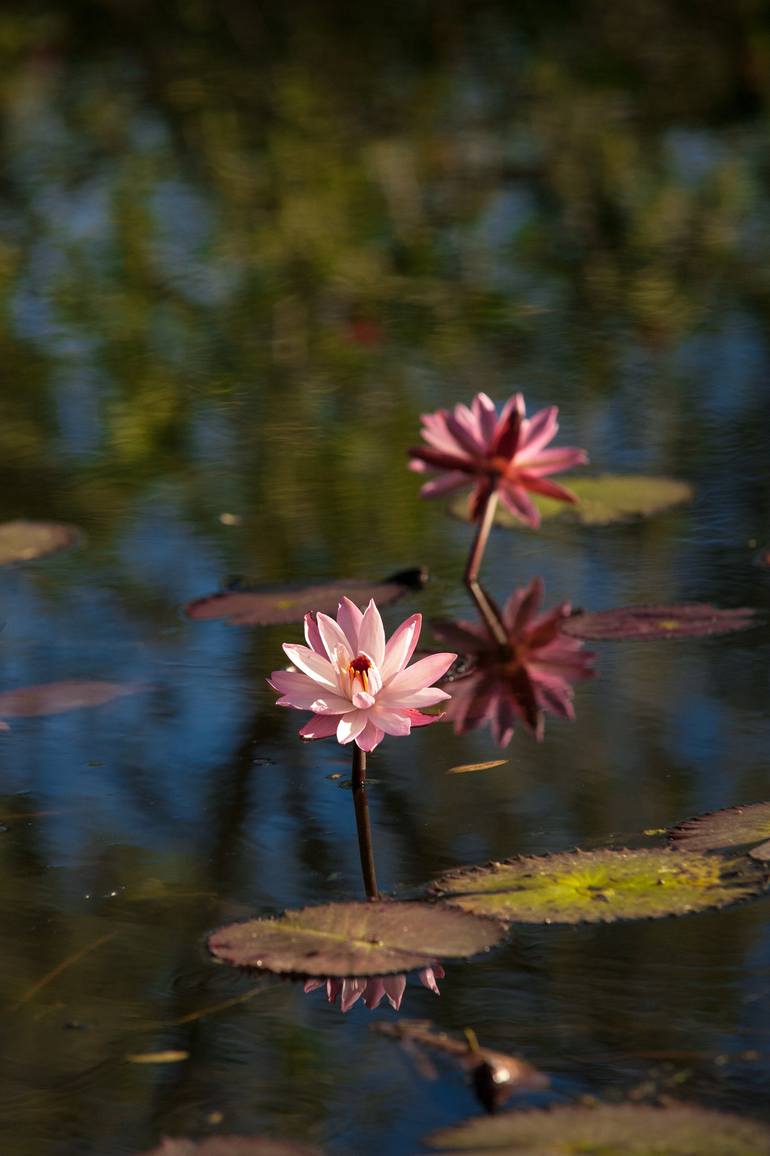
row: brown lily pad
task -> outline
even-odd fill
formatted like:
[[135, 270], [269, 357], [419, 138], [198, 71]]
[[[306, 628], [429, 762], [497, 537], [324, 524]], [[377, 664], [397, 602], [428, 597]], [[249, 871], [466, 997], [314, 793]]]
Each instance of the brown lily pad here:
[[427, 580], [427, 573], [422, 569], [417, 568], [399, 572], [380, 582], [375, 583], [356, 580], [342, 580], [299, 588], [288, 587], [266, 590], [240, 590], [226, 591], [204, 597], [189, 603], [185, 609], [187, 616], [196, 620], [210, 620], [225, 619], [232, 625], [267, 625], [288, 624], [302, 621], [306, 613], [319, 611], [331, 615], [335, 614], [340, 600], [344, 595], [361, 606], [373, 598], [379, 606], [393, 602], [408, 593], [422, 588]]
[[70, 524], [19, 519], [0, 524], [0, 565], [7, 565], [34, 560], [73, 547], [81, 541], [81, 531], [76, 527]]
[[748, 629], [759, 624], [756, 612], [750, 608], [723, 609], [704, 603], [669, 605], [629, 606], [595, 612], [579, 612], [566, 619], [561, 626], [562, 632], [577, 638], [594, 641], [607, 640], [673, 639], [729, 633]]
[[722, 809], [684, 820], [668, 832], [670, 840], [677, 846], [689, 851], [703, 852], [759, 844], [770, 839], [770, 801]]
[[[586, 526], [601, 526], [645, 518], [671, 509], [692, 500], [694, 490], [688, 483], [668, 477], [605, 474], [596, 477], [564, 476], [558, 480], [579, 499], [575, 506], [533, 493], [529, 495], [535, 503], [544, 523], [576, 523]], [[528, 528], [526, 524], [499, 505], [495, 515], [495, 523], [506, 528], [519, 530]], [[470, 520], [469, 500], [462, 496], [450, 503], [450, 512], [463, 520]]]
[[320, 1150], [301, 1144], [254, 1136], [216, 1136], [197, 1140], [181, 1137], [164, 1139], [158, 1146], [144, 1156], [320, 1156]]
[[667, 848], [659, 849], [579, 851], [542, 856], [522, 857], [448, 873], [429, 886], [446, 901], [466, 911], [510, 922], [537, 923], [604, 923], [619, 920], [660, 918], [722, 907], [759, 894], [766, 889], [767, 879], [761, 868], [745, 859], [731, 861], [696, 853], [677, 852]]
[[118, 698], [139, 693], [148, 689], [146, 685], [137, 683], [116, 683], [104, 681], [72, 680], [64, 680], [18, 688], [0, 693], [0, 718], [23, 717], [36, 717], [64, 713], [71, 710], [102, 705]]
[[632, 1104], [605, 1105], [595, 1107], [563, 1106], [544, 1111], [539, 1110], [510, 1112], [494, 1116], [475, 1118], [456, 1126], [437, 1131], [427, 1138], [427, 1144], [445, 1154], [463, 1153], [467, 1156], [759, 1156], [770, 1153], [770, 1129], [763, 1123], [742, 1117], [682, 1104], [659, 1107]]
[[224, 926], [211, 934], [207, 945], [214, 956], [238, 967], [314, 977], [370, 977], [404, 972], [429, 965], [439, 959], [466, 958], [488, 950], [501, 940], [502, 930], [491, 920], [468, 915], [445, 906], [419, 903], [379, 901], [364, 903], [338, 903], [287, 911], [278, 918], [261, 918]]

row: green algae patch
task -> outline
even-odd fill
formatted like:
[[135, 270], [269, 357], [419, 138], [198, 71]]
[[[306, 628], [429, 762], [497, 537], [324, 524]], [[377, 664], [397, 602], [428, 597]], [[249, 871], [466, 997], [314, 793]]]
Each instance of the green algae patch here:
[[[587, 526], [600, 526], [646, 518], [691, 501], [694, 489], [687, 483], [673, 478], [656, 476], [604, 474], [596, 477], [568, 476], [560, 477], [558, 482], [573, 493], [578, 500], [576, 506], [530, 493], [544, 523], [575, 523]], [[507, 528], [520, 530], [530, 528], [501, 506], [497, 508], [494, 524]], [[450, 511], [461, 520], [470, 520], [468, 498], [464, 495], [450, 503]]]
[[766, 872], [761, 865], [744, 858], [733, 860], [665, 849], [579, 851], [538, 857], [524, 857], [448, 873], [430, 885], [431, 891], [440, 895], [445, 903], [478, 915], [485, 915], [509, 923], [579, 924], [668, 917], [722, 907], [760, 894], [766, 887]]
[[770, 839], [770, 802], [765, 802], [722, 809], [684, 820], [669, 831], [669, 838], [675, 845], [689, 851], [707, 851], [760, 844]]
[[763, 1156], [770, 1153], [770, 1128], [757, 1121], [687, 1105], [654, 1106], [622, 1104], [592, 1107], [568, 1106], [542, 1111], [513, 1112], [469, 1120], [462, 1124], [434, 1132], [425, 1143], [444, 1154], [462, 1153], [466, 1156]]

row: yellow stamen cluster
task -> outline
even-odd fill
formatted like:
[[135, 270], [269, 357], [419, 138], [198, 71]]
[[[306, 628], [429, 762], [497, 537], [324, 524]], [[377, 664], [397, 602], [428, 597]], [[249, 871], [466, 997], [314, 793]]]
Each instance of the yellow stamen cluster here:
[[360, 681], [363, 692], [369, 693], [369, 683], [368, 672], [372, 665], [370, 659], [364, 655], [359, 655], [349, 663], [347, 671], [350, 693], [352, 694], [354, 684], [357, 677]]

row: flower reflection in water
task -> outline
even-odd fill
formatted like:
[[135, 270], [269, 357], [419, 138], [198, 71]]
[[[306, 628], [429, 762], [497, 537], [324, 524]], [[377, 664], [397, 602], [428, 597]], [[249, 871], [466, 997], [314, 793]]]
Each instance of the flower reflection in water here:
[[454, 722], [455, 733], [461, 734], [488, 722], [497, 741], [502, 748], [510, 742], [517, 718], [540, 740], [543, 736], [545, 711], [567, 719], [574, 719], [573, 683], [592, 677], [593, 653], [585, 650], [581, 641], [563, 634], [560, 626], [571, 614], [570, 604], [564, 602], [545, 614], [540, 613], [543, 597], [543, 581], [537, 577], [526, 587], [516, 590], [507, 601], [500, 616], [507, 639], [506, 645], [500, 646], [490, 635], [485, 625], [471, 622], [437, 623], [433, 629], [442, 642], [449, 642], [470, 659], [473, 665], [469, 672], [453, 681], [451, 702], [446, 706], [446, 716]]
[[[303, 988], [306, 993], [325, 987], [328, 1002], [333, 1004], [340, 996], [340, 1007], [343, 1013], [349, 1011], [360, 998], [370, 1010], [376, 1009], [385, 997], [395, 1011], [399, 1012], [408, 977], [404, 974], [388, 976], [348, 978], [307, 979]], [[444, 978], [445, 972], [441, 964], [435, 962], [430, 966], [421, 969], [417, 974], [421, 984], [436, 994], [440, 994], [437, 981]]]

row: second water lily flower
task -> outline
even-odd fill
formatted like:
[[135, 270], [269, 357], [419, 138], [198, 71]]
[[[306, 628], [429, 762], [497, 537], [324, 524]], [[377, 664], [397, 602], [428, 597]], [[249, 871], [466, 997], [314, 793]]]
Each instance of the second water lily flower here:
[[372, 599], [363, 613], [348, 597], [340, 601], [336, 621], [322, 612], [305, 615], [305, 645], [285, 643], [283, 649], [296, 671], [275, 670], [267, 682], [281, 694], [277, 705], [312, 711], [312, 717], [298, 732], [307, 740], [335, 736], [341, 744], [355, 742], [362, 751], [372, 751], [386, 735], [405, 736], [414, 727], [436, 722], [436, 716], [422, 714], [422, 709], [451, 698], [448, 693], [432, 684], [444, 675], [457, 655], [448, 652], [429, 655], [408, 666], [420, 635], [422, 615], [412, 614], [396, 630], [387, 643], [381, 616]]
[[[340, 1006], [343, 1013], [348, 1011], [360, 998], [370, 1011], [376, 1009], [385, 997], [395, 1011], [399, 1012], [407, 981], [407, 976], [402, 974], [388, 976], [353, 978], [308, 979], [303, 987], [306, 994], [325, 986], [328, 1002], [333, 1004], [340, 996]], [[417, 972], [421, 984], [438, 995], [439, 990], [436, 980], [445, 978], [445, 972], [440, 963], [435, 962]]]
[[509, 399], [498, 416], [494, 403], [485, 393], [478, 393], [469, 406], [457, 405], [453, 411], [443, 410], [422, 416], [422, 436], [427, 445], [409, 449], [410, 468], [419, 472], [431, 469], [443, 472], [422, 487], [422, 497], [436, 497], [475, 481], [470, 511], [473, 520], [479, 519], [490, 497], [496, 493], [510, 512], [534, 529], [540, 525], [540, 515], [528, 492], [572, 503], [577, 500], [570, 490], [547, 480], [546, 476], [585, 463], [588, 459], [584, 450], [571, 447], [545, 449], [558, 432], [558, 407], [547, 407], [527, 418], [523, 395], [519, 392]]

